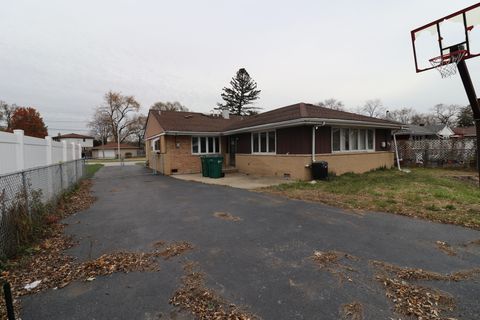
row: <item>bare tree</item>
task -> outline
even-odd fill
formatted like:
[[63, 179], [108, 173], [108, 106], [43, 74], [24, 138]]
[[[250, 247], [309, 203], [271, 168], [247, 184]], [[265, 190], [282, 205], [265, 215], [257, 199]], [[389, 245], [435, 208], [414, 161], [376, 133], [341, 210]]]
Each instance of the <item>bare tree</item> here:
[[432, 109], [434, 114], [434, 116], [439, 123], [447, 125], [451, 125], [454, 124], [457, 116], [458, 111], [461, 107], [457, 105], [455, 105], [436, 104]]
[[412, 115], [410, 122], [410, 124], [417, 125], [433, 125], [439, 123], [433, 114], [425, 113], [416, 113]]
[[385, 115], [386, 109], [384, 108], [382, 103], [380, 99], [370, 99], [372, 100], [367, 100], [364, 105], [361, 109], [362, 113], [368, 116], [372, 117], [381, 118], [385, 117]]
[[331, 99], [327, 99], [316, 104], [319, 106], [335, 110], [344, 111], [344, 106], [343, 102], [340, 101], [335, 99], [336, 98], [329, 98]]
[[[4, 101], [0, 101], [0, 129], [1, 129], [5, 130], [10, 129], [12, 116], [19, 107], [15, 104], [10, 105]], [[2, 122], [5, 125], [1, 125]]]
[[404, 124], [408, 124], [411, 123], [412, 117], [417, 114], [416, 113], [412, 108], [405, 107], [400, 109], [399, 109], [388, 112], [388, 118], [391, 120], [399, 122]]
[[150, 109], [154, 110], [165, 111], [180, 111], [182, 112], [189, 111], [188, 108], [183, 105], [179, 102], [175, 101], [176, 102], [157, 102], [152, 105]]
[[97, 107], [92, 120], [92, 124], [95, 123], [99, 124], [103, 128], [105, 128], [104, 122], [108, 123], [109, 132], [108, 136], [113, 138], [114, 142], [122, 142], [130, 136], [130, 123], [135, 119], [129, 115], [132, 113], [138, 113], [140, 106], [133, 96], [125, 96], [118, 92], [109, 91], [104, 97], [104, 103], [99, 107]]
[[147, 117], [144, 115], [140, 114], [133, 117], [132, 120], [129, 125], [130, 138], [131, 138], [133, 142], [137, 143], [137, 147], [142, 147], [144, 143], [144, 136], [146, 124]]
[[102, 144], [106, 144], [112, 133], [112, 129], [110, 120], [107, 114], [103, 113], [97, 108], [94, 115], [92, 120], [88, 123], [88, 127], [91, 129], [91, 133], [94, 137], [102, 142]]

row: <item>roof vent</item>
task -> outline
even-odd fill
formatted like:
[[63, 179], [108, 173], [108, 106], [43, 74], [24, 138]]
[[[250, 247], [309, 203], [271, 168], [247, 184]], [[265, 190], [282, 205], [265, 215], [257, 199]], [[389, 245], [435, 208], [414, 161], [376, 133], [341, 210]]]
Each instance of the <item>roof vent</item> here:
[[185, 115], [184, 117], [185, 119], [189, 119], [193, 117], [193, 115]]

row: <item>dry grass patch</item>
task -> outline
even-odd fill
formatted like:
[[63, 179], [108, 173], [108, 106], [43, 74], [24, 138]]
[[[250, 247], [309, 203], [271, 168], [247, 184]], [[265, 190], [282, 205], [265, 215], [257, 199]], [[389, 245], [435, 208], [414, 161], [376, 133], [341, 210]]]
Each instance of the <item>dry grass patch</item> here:
[[480, 229], [480, 191], [477, 186], [467, 182], [453, 178], [452, 175], [458, 175], [460, 171], [441, 169], [433, 169], [415, 168], [409, 173], [401, 172], [397, 170], [379, 170], [361, 174], [348, 173], [334, 178], [328, 181], [320, 181], [314, 185], [307, 182], [292, 183], [261, 189], [268, 192], [302, 200], [313, 201], [347, 209], [388, 212], [435, 221]]
[[182, 278], [181, 287], [175, 292], [170, 300], [170, 304], [192, 313], [196, 319], [205, 320], [249, 320], [258, 319], [260, 318], [242, 310], [235, 305], [226, 301], [212, 290], [205, 287], [205, 274], [195, 271], [195, 263], [187, 263], [184, 267], [185, 274]]

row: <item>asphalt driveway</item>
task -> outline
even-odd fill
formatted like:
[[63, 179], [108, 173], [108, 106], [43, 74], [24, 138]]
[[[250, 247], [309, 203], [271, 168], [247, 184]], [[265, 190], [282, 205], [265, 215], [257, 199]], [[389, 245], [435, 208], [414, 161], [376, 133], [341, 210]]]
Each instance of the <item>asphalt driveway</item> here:
[[[243, 307], [264, 319], [339, 319], [339, 310], [343, 304], [358, 301], [364, 306], [365, 319], [389, 319], [396, 316], [381, 284], [374, 279], [374, 270], [368, 261], [379, 260], [399, 265], [425, 269], [445, 273], [480, 266], [480, 246], [463, 246], [470, 241], [480, 239], [480, 232], [460, 227], [434, 223], [383, 213], [355, 213], [319, 204], [292, 200], [256, 192], [179, 180], [168, 177], [151, 175], [146, 169], [139, 166], [104, 167], [96, 175], [93, 190], [98, 200], [90, 209], [68, 218], [66, 231], [80, 242], [68, 252], [81, 260], [96, 258], [102, 254], [120, 250], [139, 251], [150, 251], [156, 241], [188, 241], [195, 246], [194, 250], [176, 258], [159, 262], [161, 271], [152, 273], [113, 274], [107, 277], [98, 277], [94, 282], [77, 282], [59, 290], [52, 290], [22, 298], [24, 319], [190, 319], [189, 315], [177, 312], [168, 302], [179, 283], [183, 263], [186, 259], [196, 261], [207, 278], [207, 286], [229, 301]], [[454, 315], [461, 319], [480, 319], [480, 284], [474, 280], [462, 282], [437, 282], [428, 284], [450, 293], [456, 300], [457, 307]], [[315, 250], [325, 251], [332, 250], [342, 251], [357, 257], [351, 281], [340, 283], [337, 277], [313, 264], [310, 258]], [[437, 249], [436, 241], [447, 241], [457, 251], [457, 256], [451, 256]], [[214, 212], [224, 212], [240, 218], [237, 222], [219, 219]]]

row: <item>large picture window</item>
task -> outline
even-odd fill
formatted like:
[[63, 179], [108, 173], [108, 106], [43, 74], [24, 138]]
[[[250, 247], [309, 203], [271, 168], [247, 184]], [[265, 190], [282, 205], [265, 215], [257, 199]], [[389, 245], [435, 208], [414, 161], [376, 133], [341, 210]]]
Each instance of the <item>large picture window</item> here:
[[212, 154], [219, 153], [221, 152], [220, 148], [220, 144], [219, 137], [206, 137], [192, 136], [192, 154]]
[[275, 131], [267, 131], [263, 132], [260, 132], [252, 133], [251, 138], [252, 136], [252, 153], [275, 153], [276, 151], [276, 135]]
[[374, 149], [374, 129], [347, 128], [332, 128], [332, 150], [335, 152], [340, 152], [373, 151]]

